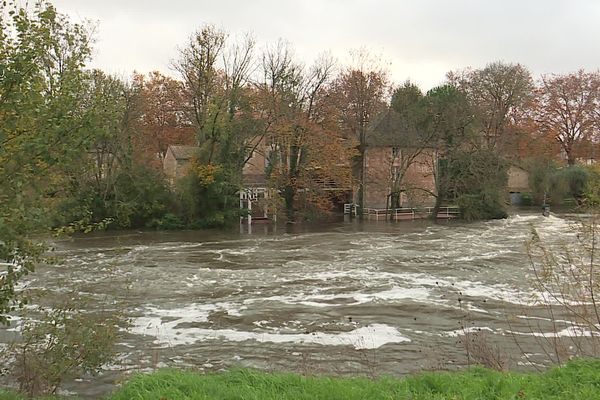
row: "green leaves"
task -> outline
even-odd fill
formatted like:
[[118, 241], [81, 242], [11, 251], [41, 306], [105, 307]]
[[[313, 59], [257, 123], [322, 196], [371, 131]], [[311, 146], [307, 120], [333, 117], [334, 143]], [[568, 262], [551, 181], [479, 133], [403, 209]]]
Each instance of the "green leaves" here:
[[61, 188], [56, 177], [61, 165], [68, 162], [78, 141], [79, 129], [83, 124], [81, 96], [83, 92], [83, 66], [90, 56], [89, 39], [83, 26], [72, 24], [48, 3], [40, 2], [30, 12], [12, 3], [3, 2], [9, 12], [0, 14], [0, 186], [2, 190], [0, 197], [0, 314], [0, 323], [7, 323], [6, 314], [22, 301], [14, 287], [18, 280], [33, 269], [34, 265], [42, 260], [43, 246], [29, 240], [30, 234], [48, 229], [49, 220], [48, 215], [49, 199], [43, 194], [57, 192]]

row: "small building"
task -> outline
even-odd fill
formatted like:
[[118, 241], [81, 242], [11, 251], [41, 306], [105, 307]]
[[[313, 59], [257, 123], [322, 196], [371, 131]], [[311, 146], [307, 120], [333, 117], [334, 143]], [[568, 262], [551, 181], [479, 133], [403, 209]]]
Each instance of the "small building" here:
[[190, 162], [199, 152], [199, 147], [195, 146], [175, 145], [169, 145], [163, 162], [163, 170], [170, 184], [173, 186], [177, 180], [185, 176]]
[[[265, 152], [266, 148], [262, 140], [257, 139], [244, 165], [242, 172], [242, 186], [240, 189], [240, 207], [248, 209], [251, 216], [257, 219], [265, 219], [269, 213], [269, 198], [274, 196], [269, 196], [269, 190], [267, 186], [266, 171], [268, 164], [268, 159]], [[163, 170], [167, 178], [170, 185], [174, 186], [177, 181], [186, 175], [189, 165], [193, 158], [199, 154], [200, 148], [197, 146], [175, 145], [169, 145], [163, 163]]]
[[517, 205], [522, 203], [522, 194], [531, 192], [529, 181], [529, 172], [522, 168], [515, 165], [511, 165], [508, 171], [508, 177], [507, 190], [509, 194], [510, 198], [510, 204]]
[[435, 173], [437, 162], [437, 153], [435, 149], [424, 144], [419, 132], [407, 125], [398, 114], [392, 111], [387, 111], [374, 121], [368, 131], [363, 163], [363, 204], [365, 209], [390, 209], [406, 207], [428, 207], [434, 205], [436, 189], [435, 180]]
[[252, 221], [268, 220], [270, 216], [274, 215], [274, 207], [270, 202], [275, 197], [268, 185], [266, 171], [269, 165], [268, 152], [268, 147], [265, 139], [261, 137], [256, 139], [250, 143], [251, 149], [242, 170], [242, 188], [240, 191], [240, 207], [249, 210], [248, 224]]

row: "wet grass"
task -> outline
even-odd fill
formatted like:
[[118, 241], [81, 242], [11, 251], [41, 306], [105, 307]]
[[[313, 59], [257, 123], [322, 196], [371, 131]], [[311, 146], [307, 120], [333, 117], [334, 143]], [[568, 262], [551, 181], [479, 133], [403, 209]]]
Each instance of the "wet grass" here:
[[464, 372], [450, 373], [426, 373], [403, 379], [386, 378], [375, 380], [364, 378], [349, 378], [308, 377], [291, 374], [274, 374], [248, 370], [242, 370], [220, 374], [200, 375], [191, 372], [165, 371], [135, 377], [109, 399], [112, 400], [146, 399], [193, 400], [310, 400], [374, 400], [379, 399], [422, 400], [460, 399], [464, 400], [507, 399], [600, 399], [600, 360], [577, 360], [564, 367], [553, 369], [541, 374], [502, 373], [480, 368], [474, 368]]
[[[338, 378], [305, 376], [293, 374], [265, 373], [253, 370], [241, 370], [224, 373], [205, 375], [184, 371], [164, 370], [148, 375], [139, 375], [133, 378], [106, 400], [129, 400], [133, 399], [154, 400], [348, 400], [473, 400], [566, 399], [600, 399], [600, 360], [578, 360], [540, 374], [532, 373], [497, 372], [481, 368], [474, 368], [464, 372], [444, 373], [425, 373], [402, 379], [386, 378], [375, 380], [364, 378]], [[20, 400], [25, 398], [14, 394], [0, 392], [0, 400]]]

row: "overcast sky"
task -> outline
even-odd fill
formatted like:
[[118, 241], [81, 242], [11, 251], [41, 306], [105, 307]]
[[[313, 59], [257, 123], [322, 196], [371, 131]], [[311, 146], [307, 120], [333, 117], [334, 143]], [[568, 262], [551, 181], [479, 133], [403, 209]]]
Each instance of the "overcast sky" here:
[[490, 61], [500, 60], [525, 64], [536, 76], [543, 73], [563, 73], [583, 68], [596, 71], [600, 66], [600, 0], [594, 0], [279, 0], [52, 0], [59, 11], [69, 14], [76, 23], [88, 18], [97, 23], [94, 65], [112, 73], [127, 75], [134, 70], [145, 72], [156, 70], [172, 74], [169, 65], [192, 32], [209, 22], [235, 35], [251, 32], [260, 46], [273, 43], [282, 38], [292, 44], [299, 59], [310, 64], [319, 53], [329, 51], [341, 62], [346, 62], [350, 50], [365, 47], [387, 60], [392, 79], [398, 84], [409, 78], [426, 90], [443, 81], [446, 71], [469, 67], [481, 67]]

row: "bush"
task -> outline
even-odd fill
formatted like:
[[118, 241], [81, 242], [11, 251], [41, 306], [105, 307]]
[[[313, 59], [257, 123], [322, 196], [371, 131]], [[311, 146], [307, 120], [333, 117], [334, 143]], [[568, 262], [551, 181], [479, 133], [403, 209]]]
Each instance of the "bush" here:
[[238, 195], [239, 185], [236, 181], [235, 176], [221, 165], [210, 164], [206, 165], [194, 161], [190, 167], [188, 174], [179, 181], [177, 189], [179, 204], [180, 214], [186, 226], [193, 228], [207, 228], [220, 227], [238, 222], [242, 212], [239, 207], [239, 200]]
[[533, 206], [534, 204], [534, 198], [532, 193], [522, 193], [521, 198], [521, 205], [524, 206]]
[[593, 194], [598, 191], [594, 189], [600, 186], [600, 172], [597, 167], [578, 165], [559, 167], [555, 164], [551, 162], [537, 161], [530, 161], [530, 183], [533, 193], [533, 197], [536, 204], [542, 204], [546, 194], [547, 201], [555, 205], [561, 205], [571, 207], [596, 204], [599, 197]]
[[141, 166], [134, 166], [129, 170], [120, 171], [113, 182], [104, 182], [96, 183], [84, 181], [76, 185], [72, 190], [73, 197], [62, 203], [56, 214], [55, 226], [64, 226], [76, 221], [84, 220], [93, 223], [111, 220], [110, 227], [127, 229], [147, 226], [150, 220], [163, 218], [173, 200], [161, 174], [149, 168]]
[[451, 158], [447, 159], [441, 169], [442, 179], [448, 182], [448, 192], [443, 194], [447, 201], [455, 202], [461, 208], [461, 216], [467, 220], [493, 219], [506, 218], [507, 214], [504, 208], [504, 192], [508, 178], [508, 163], [491, 150], [477, 150], [475, 151], [460, 151], [453, 154]]
[[172, 213], [166, 213], [162, 218], [158, 219], [154, 219], [150, 221], [146, 226], [150, 228], [155, 228], [161, 230], [174, 230], [181, 229], [185, 227], [185, 225], [179, 216]]
[[499, 200], [497, 196], [491, 195], [486, 195], [484, 192], [476, 194], [465, 194], [458, 197], [457, 204], [460, 209], [461, 217], [467, 221], [491, 219], [499, 219], [506, 218], [507, 214], [502, 203]]
[[[22, 340], [12, 345], [10, 349], [13, 356], [13, 365], [10, 372], [19, 383], [21, 391], [30, 396], [55, 393], [65, 379], [75, 377], [82, 374], [99, 372], [102, 366], [112, 360], [115, 356], [114, 345], [117, 339], [119, 318], [113, 315], [107, 316], [91, 316], [67, 307], [48, 310], [42, 310], [42, 317], [39, 321], [27, 320], [21, 330]], [[5, 362], [8, 355], [4, 354]]]

